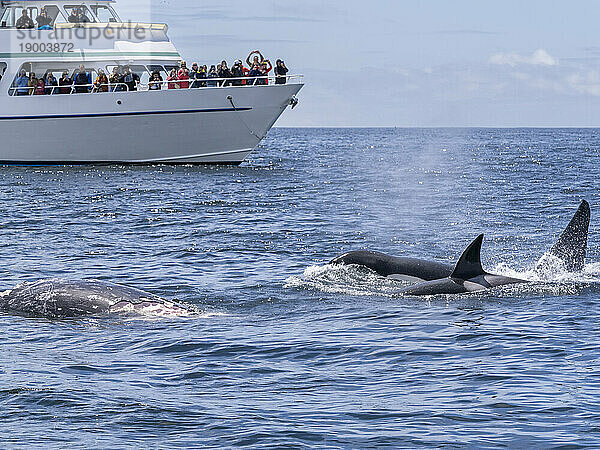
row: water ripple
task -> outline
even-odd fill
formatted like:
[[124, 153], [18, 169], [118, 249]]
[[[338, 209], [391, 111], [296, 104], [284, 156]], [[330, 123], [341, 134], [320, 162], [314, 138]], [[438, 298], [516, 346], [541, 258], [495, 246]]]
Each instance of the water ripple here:
[[[0, 437], [5, 447], [181, 447], [400, 448], [433, 447], [583, 448], [600, 446], [599, 292], [600, 274], [599, 228], [593, 215], [587, 264], [583, 273], [571, 275], [552, 266], [547, 273], [533, 273], [532, 266], [549, 249], [582, 197], [597, 210], [600, 142], [595, 130], [480, 130], [474, 129], [274, 130], [251, 160], [240, 167], [86, 167], [32, 168], [0, 167], [2, 289], [40, 278], [92, 278], [126, 284], [197, 308], [198, 314], [185, 320], [112, 318], [54, 321], [0, 315]], [[483, 264], [492, 271], [526, 277], [532, 284], [459, 297], [405, 298], [397, 294], [401, 284], [355, 268], [334, 268], [326, 263], [344, 251], [367, 248], [402, 256], [422, 256], [453, 264], [467, 242], [481, 232], [486, 233]]]

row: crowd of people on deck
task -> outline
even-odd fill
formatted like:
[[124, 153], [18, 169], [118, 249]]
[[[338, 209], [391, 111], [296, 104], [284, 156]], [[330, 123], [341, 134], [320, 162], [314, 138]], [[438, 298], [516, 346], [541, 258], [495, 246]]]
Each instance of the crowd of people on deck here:
[[[182, 61], [180, 67], [171, 69], [167, 77], [167, 89], [181, 89], [224, 86], [245, 86], [268, 85], [270, 72], [275, 69], [275, 84], [286, 84], [288, 70], [283, 60], [278, 60], [274, 69], [270, 61], [264, 58], [260, 51], [256, 50], [249, 55], [246, 61], [247, 68], [241, 60], [236, 60], [230, 69], [224, 60], [219, 64], [210, 66], [193, 63], [189, 69], [186, 62]], [[159, 72], [153, 72], [149, 84], [149, 90], [158, 90], [162, 89], [164, 82]]]
[[57, 80], [53, 73], [49, 71], [42, 77], [38, 77], [33, 72], [28, 75], [26, 71], [22, 69], [15, 80], [13, 84], [14, 95], [20, 96], [29, 95], [43, 95], [62, 94], [81, 93], [119, 91], [135, 91], [140, 80], [139, 76], [128, 67], [122, 68], [116, 67], [109, 78], [103, 69], [98, 69], [98, 75], [95, 81], [92, 81], [92, 76], [90, 72], [85, 69], [84, 65], [80, 65], [79, 69], [71, 76], [68, 70], [64, 70], [61, 77]]
[[[166, 89], [195, 89], [205, 87], [245, 86], [268, 85], [270, 72], [274, 69], [271, 62], [263, 57], [259, 51], [254, 51], [248, 57], [246, 62], [250, 68], [244, 66], [241, 60], [236, 60], [230, 69], [225, 61], [210, 67], [193, 63], [191, 68], [187, 68], [187, 63], [183, 60], [179, 66], [171, 68], [165, 81], [159, 70], [152, 71], [148, 83], [148, 90], [152, 91]], [[23, 68], [13, 83], [14, 96], [103, 92], [137, 91], [140, 81], [140, 76], [128, 66], [115, 66], [109, 75], [102, 68], [98, 69], [96, 79], [92, 81], [92, 75], [83, 64], [71, 75], [66, 69], [58, 80], [50, 70], [43, 76], [38, 78], [35, 73], [28, 73]], [[288, 70], [283, 60], [277, 60], [275, 68], [275, 84], [286, 84]]]

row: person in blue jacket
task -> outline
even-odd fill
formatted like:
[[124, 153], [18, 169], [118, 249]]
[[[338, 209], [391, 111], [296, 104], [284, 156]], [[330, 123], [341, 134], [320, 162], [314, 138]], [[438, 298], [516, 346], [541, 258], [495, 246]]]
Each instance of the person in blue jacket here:
[[58, 92], [58, 82], [54, 76], [52, 72], [48, 72], [45, 79], [45, 83], [46, 95], [57, 94]]
[[19, 74], [14, 83], [13, 87], [16, 87], [16, 96], [24, 96], [29, 95], [29, 83], [30, 79], [26, 74], [26, 70], [22, 69]]
[[248, 77], [252, 79], [248, 81], [249, 86], [250, 85], [258, 85], [260, 84], [261, 80], [256, 78], [263, 76], [263, 73], [258, 63], [255, 63], [249, 73]]

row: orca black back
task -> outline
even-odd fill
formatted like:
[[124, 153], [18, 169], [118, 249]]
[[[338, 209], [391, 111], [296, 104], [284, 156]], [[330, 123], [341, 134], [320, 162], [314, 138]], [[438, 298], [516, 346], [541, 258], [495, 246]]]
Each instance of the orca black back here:
[[550, 251], [552, 255], [562, 260], [566, 269], [572, 272], [580, 271], [584, 268], [587, 250], [588, 234], [591, 215], [590, 205], [584, 199], [569, 224]]

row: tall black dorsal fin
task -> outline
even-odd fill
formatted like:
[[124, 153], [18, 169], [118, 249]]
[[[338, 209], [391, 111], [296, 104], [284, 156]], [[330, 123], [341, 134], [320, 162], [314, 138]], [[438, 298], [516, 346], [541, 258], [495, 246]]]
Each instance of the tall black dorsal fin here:
[[578, 271], [583, 270], [585, 263], [588, 235], [591, 214], [590, 205], [584, 199], [567, 227], [561, 235], [557, 242], [552, 248], [550, 253], [563, 261], [567, 270], [572, 271]]
[[451, 277], [459, 279], [466, 280], [482, 275], [486, 274], [482, 267], [480, 254], [484, 235], [482, 234], [475, 239], [467, 248], [464, 252], [456, 265]]

